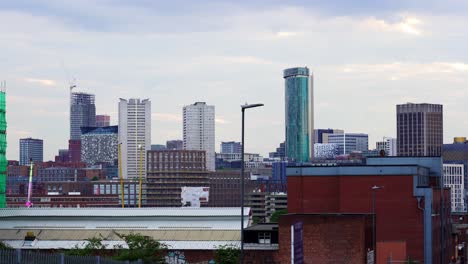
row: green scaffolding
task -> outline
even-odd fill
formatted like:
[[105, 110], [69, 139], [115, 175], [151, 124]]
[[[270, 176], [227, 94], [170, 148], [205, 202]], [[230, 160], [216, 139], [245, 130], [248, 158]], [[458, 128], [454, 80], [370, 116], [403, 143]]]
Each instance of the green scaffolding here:
[[0, 208], [6, 208], [6, 175], [7, 167], [6, 150], [7, 146], [6, 133], [6, 126], [7, 128], [6, 119], [6, 95], [4, 91], [0, 91]]

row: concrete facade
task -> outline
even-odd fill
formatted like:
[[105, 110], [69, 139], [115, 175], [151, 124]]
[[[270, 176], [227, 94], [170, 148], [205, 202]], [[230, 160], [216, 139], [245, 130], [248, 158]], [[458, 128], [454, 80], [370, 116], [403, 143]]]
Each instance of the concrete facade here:
[[206, 153], [206, 167], [208, 171], [215, 171], [215, 107], [207, 104], [204, 102], [197, 102], [193, 104], [183, 107], [183, 145], [185, 150], [204, 150]]
[[151, 149], [151, 103], [148, 98], [143, 100], [134, 98], [127, 100], [121, 98], [119, 104], [119, 142], [121, 145], [121, 157], [122, 175], [124, 179], [131, 178], [138, 178], [140, 171], [140, 163], [142, 163], [142, 175], [146, 176], [146, 167], [143, 165], [146, 164], [146, 151]]
[[396, 105], [397, 125], [397, 156], [442, 156], [443, 134], [443, 106], [438, 104], [419, 104], [408, 103], [406, 104]]

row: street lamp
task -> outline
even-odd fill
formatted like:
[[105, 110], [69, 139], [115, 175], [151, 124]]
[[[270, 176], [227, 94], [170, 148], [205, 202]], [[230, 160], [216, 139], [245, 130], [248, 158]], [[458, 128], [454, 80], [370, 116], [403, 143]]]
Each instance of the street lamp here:
[[138, 204], [138, 208], [141, 208], [142, 198], [142, 155], [143, 147], [140, 143], [140, 145], [138, 145], [140, 160], [139, 179], [139, 195]]
[[373, 229], [372, 239], [373, 247], [374, 253], [373, 251], [374, 263], [376, 260], [376, 232], [375, 207], [375, 191], [383, 188], [383, 186], [379, 186], [375, 185], [371, 187], [372, 195], [372, 214], [373, 226], [372, 231]]
[[245, 110], [251, 108], [260, 107], [264, 105], [265, 104], [248, 104], [246, 103], [245, 105], [241, 105], [242, 119], [242, 130], [241, 145], [242, 143], [241, 150], [241, 246], [240, 263], [243, 264], [244, 262], [244, 130]]

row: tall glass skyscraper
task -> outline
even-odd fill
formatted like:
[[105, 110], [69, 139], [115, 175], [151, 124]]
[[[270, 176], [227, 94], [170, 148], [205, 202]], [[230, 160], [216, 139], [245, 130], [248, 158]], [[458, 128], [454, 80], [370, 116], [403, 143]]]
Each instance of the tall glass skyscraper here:
[[314, 129], [313, 122], [313, 79], [307, 67], [292, 68], [285, 69], [283, 76], [285, 80], [285, 110], [286, 140], [286, 155], [289, 160], [297, 162], [308, 162], [313, 156], [313, 134]]

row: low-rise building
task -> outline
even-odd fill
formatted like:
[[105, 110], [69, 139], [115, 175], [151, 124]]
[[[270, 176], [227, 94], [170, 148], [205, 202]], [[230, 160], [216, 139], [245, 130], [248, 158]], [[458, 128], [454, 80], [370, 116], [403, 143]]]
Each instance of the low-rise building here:
[[[85, 246], [87, 238], [100, 237], [104, 238], [103, 245], [110, 250], [115, 246], [127, 246], [119, 234], [140, 233], [156, 240], [168, 246], [168, 253], [177, 251], [185, 255], [185, 260], [191, 263], [195, 263], [212, 259], [215, 251], [219, 246], [231, 245], [239, 248], [240, 240], [240, 222], [247, 228], [250, 224], [250, 208], [244, 208], [244, 216], [242, 220], [240, 208], [130, 208], [126, 209], [114, 208], [8, 208], [0, 210], [0, 237], [5, 244], [17, 249], [42, 250], [46, 251], [68, 249]], [[31, 241], [26, 241], [26, 236], [33, 237]]]

